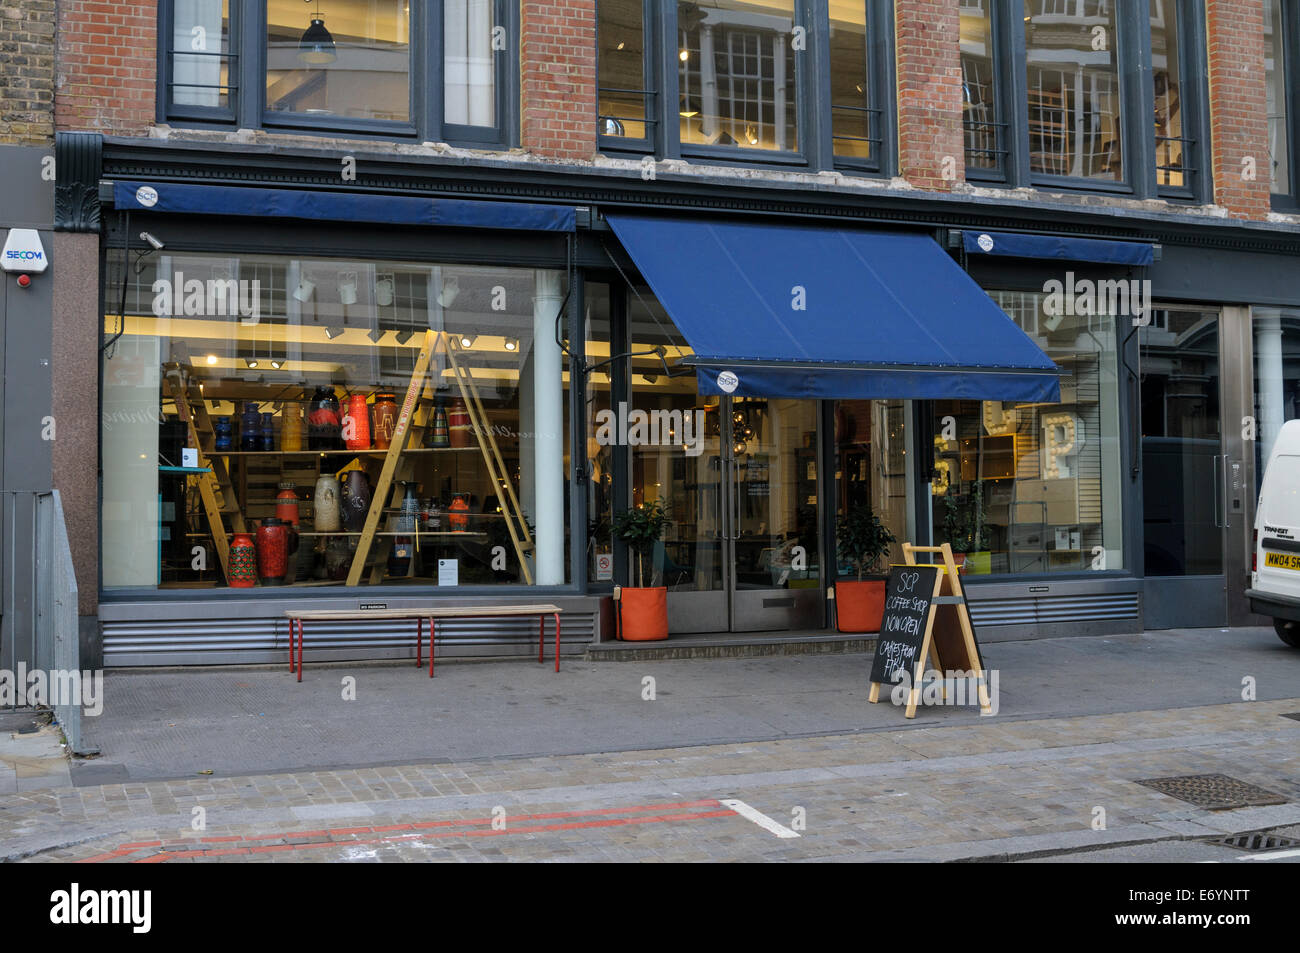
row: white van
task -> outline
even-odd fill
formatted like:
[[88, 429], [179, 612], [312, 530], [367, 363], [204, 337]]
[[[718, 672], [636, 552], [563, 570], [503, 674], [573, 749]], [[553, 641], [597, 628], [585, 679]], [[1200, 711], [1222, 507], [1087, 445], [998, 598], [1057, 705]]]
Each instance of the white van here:
[[1252, 587], [1246, 593], [1253, 611], [1273, 618], [1277, 635], [1289, 646], [1300, 648], [1300, 420], [1290, 420], [1282, 426], [1266, 466], [1255, 519], [1251, 579]]

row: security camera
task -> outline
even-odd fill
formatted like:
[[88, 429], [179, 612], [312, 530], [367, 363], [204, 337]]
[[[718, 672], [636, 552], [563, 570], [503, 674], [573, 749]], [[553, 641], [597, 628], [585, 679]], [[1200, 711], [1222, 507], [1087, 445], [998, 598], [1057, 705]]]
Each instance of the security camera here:
[[152, 247], [154, 251], [160, 251], [165, 247], [164, 243], [148, 232], [145, 231], [140, 233], [140, 238], [148, 243]]

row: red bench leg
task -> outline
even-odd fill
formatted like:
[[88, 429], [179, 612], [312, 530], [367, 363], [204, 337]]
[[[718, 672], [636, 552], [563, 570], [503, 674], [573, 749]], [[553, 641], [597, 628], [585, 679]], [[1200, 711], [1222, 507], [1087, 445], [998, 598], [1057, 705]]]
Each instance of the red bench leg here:
[[558, 674], [560, 670], [560, 641], [561, 637], [560, 614], [554, 614], [555, 630], [555, 670]]
[[538, 662], [543, 664], [544, 658], [544, 643], [545, 639], [544, 634], [545, 615], [539, 615], [539, 647]]
[[430, 641], [429, 652], [429, 677], [434, 678], [435, 646], [436, 620], [432, 616], [429, 620], [429, 637]]
[[289, 644], [289, 661], [291, 673], [295, 672], [295, 646], [294, 642], [296, 629], [296, 619], [289, 618], [289, 623], [290, 629], [289, 633], [290, 637]]
[[423, 628], [423, 619], [417, 617], [417, 654], [416, 665], [417, 669], [422, 667]]
[[298, 626], [297, 681], [302, 682], [304, 658], [304, 627], [302, 619], [298, 620]]

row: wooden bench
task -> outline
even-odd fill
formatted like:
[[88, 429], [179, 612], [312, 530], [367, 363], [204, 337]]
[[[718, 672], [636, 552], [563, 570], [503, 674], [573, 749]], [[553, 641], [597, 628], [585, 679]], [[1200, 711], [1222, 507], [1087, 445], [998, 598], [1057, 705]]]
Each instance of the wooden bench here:
[[297, 673], [297, 681], [302, 682], [304, 642], [304, 622], [376, 620], [374, 619], [413, 619], [417, 620], [416, 667], [421, 667], [424, 621], [429, 622], [429, 678], [434, 677], [434, 654], [437, 619], [496, 618], [527, 616], [537, 616], [539, 623], [539, 663], [544, 661], [545, 622], [548, 615], [554, 619], [555, 639], [555, 672], [560, 670], [560, 607], [549, 604], [528, 605], [435, 607], [371, 610], [285, 610], [290, 626], [290, 670]]

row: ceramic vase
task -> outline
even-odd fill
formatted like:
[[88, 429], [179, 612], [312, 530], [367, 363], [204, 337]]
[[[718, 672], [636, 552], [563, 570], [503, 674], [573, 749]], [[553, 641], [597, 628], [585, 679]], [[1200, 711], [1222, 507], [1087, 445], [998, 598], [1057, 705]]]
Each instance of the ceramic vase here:
[[302, 409], [301, 405], [294, 403], [285, 405], [282, 412], [280, 441], [282, 452], [297, 452], [302, 450]]
[[463, 399], [456, 398], [447, 414], [447, 422], [449, 438], [449, 446], [453, 448], [466, 448], [471, 445], [470, 422], [468, 411]]
[[346, 473], [341, 493], [342, 515], [343, 526], [349, 532], [361, 532], [364, 528], [371, 503], [371, 490], [367, 474], [359, 470], [351, 470]]
[[339, 481], [334, 476], [323, 474], [317, 479], [313, 501], [314, 528], [318, 532], [338, 532], [341, 527], [340, 492]]
[[262, 585], [267, 586], [283, 585], [287, 574], [292, 532], [291, 527], [278, 518], [272, 517], [263, 520], [257, 532], [256, 549], [257, 553], [258, 575]]
[[348, 409], [343, 421], [343, 433], [347, 449], [356, 451], [371, 449], [371, 432], [368, 403], [365, 394], [353, 394], [348, 399]]
[[469, 506], [467, 494], [458, 493], [453, 495], [453, 500], [448, 509], [448, 522], [452, 532], [461, 533], [467, 531], [469, 519]]
[[429, 430], [428, 447], [440, 449], [449, 447], [448, 419], [444, 399], [438, 396], [433, 416], [432, 424]]
[[376, 397], [373, 407], [374, 422], [373, 435], [375, 449], [388, 449], [396, 427], [398, 412], [393, 393], [379, 393]]
[[276, 497], [275, 516], [284, 522], [296, 528], [299, 524], [299, 502], [293, 482], [281, 482], [279, 486], [279, 491]]
[[342, 450], [340, 411], [339, 404], [332, 387], [322, 386], [317, 388], [311, 401], [308, 413], [308, 449], [316, 451]]
[[228, 553], [227, 580], [229, 586], [233, 588], [250, 588], [256, 586], [257, 576], [257, 560], [255, 544], [251, 535], [246, 533], [236, 533], [230, 545]]
[[272, 413], [263, 413], [261, 416], [260, 435], [260, 449], [264, 451], [275, 451], [274, 417]]
[[258, 411], [256, 403], [246, 402], [241, 416], [240, 437], [240, 449], [245, 452], [261, 450], [261, 415]]
[[214, 420], [214, 450], [218, 452], [230, 451], [234, 450], [233, 423], [231, 416], [217, 416]]

